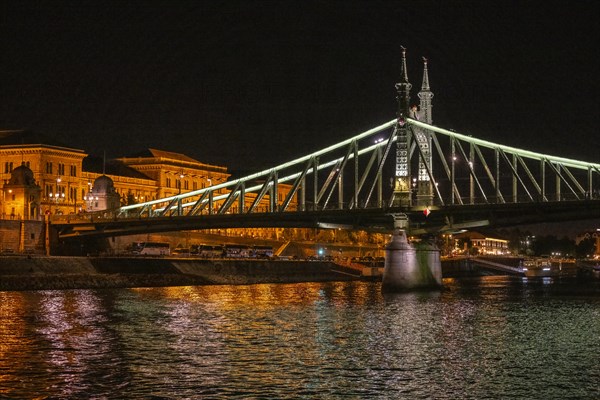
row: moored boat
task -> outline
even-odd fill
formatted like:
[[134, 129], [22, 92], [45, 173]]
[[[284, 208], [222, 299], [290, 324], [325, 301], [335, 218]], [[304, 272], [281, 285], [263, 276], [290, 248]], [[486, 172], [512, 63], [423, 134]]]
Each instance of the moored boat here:
[[555, 262], [549, 259], [527, 259], [522, 262], [520, 268], [526, 277], [550, 277], [559, 275], [561, 268], [561, 261]]

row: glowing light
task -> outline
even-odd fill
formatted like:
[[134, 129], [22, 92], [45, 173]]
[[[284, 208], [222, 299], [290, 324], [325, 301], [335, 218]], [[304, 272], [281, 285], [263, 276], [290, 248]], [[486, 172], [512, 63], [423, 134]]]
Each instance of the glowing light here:
[[600, 169], [600, 164], [581, 161], [560, 157], [553, 156], [503, 145], [498, 144], [458, 133], [421, 122], [417, 120], [408, 119], [412, 125], [426, 129], [454, 138], [483, 147], [501, 150], [505, 152], [540, 161], [556, 162], [569, 167], [586, 170], [590, 168], [595, 169]]

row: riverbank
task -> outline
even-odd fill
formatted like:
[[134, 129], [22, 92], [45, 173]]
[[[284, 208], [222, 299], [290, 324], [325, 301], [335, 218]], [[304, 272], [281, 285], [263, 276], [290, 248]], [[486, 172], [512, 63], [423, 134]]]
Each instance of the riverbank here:
[[354, 271], [345, 269], [331, 262], [297, 261], [279, 260], [255, 260], [167, 258], [119, 257], [52, 257], [30, 256], [2, 256], [0, 260], [0, 291], [49, 290], [103, 288], [144, 287], [230, 284], [285, 283], [335, 281], [343, 281], [360, 279]]

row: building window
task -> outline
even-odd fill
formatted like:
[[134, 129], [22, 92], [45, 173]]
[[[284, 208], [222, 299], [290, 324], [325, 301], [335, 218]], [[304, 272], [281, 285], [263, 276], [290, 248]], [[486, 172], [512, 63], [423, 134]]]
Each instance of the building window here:
[[12, 172], [13, 168], [13, 163], [11, 162], [5, 162], [5, 164], [4, 173], [8, 173]]
[[46, 173], [51, 174], [52, 174], [53, 167], [52, 162], [46, 162]]
[[184, 189], [187, 190], [189, 189], [189, 184], [187, 180], [185, 181], [184, 182]]
[[77, 176], [76, 173], [77, 167], [75, 165], [71, 165], [70, 168], [70, 176], [75, 176], [73, 177]]
[[58, 166], [58, 175], [65, 175], [65, 165], [63, 163], [59, 163]]
[[192, 185], [194, 191], [197, 190], [197, 182], [194, 181]]
[[169, 188], [171, 187], [171, 180], [170, 178], [166, 178], [166, 187]]

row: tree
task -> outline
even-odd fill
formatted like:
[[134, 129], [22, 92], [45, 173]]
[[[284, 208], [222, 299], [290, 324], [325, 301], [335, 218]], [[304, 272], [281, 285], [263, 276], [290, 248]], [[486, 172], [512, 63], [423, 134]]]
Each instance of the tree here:
[[595, 253], [595, 239], [593, 238], [586, 238], [588, 239], [581, 240], [576, 246], [575, 251], [576, 257], [581, 258], [585, 258]]
[[553, 235], [548, 235], [546, 236], [538, 236], [534, 242], [532, 248], [536, 256], [549, 256], [559, 254], [562, 256], [575, 256], [575, 245], [574, 241], [566, 237], [566, 236], [560, 239]]

